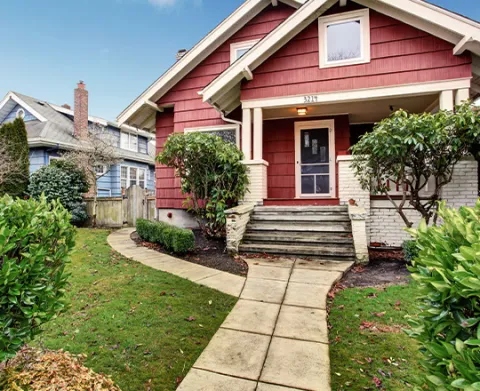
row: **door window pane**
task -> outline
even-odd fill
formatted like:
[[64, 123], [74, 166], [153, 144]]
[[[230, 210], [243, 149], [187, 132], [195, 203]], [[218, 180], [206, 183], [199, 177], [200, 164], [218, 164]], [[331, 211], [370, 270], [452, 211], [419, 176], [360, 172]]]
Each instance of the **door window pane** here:
[[304, 174], [328, 174], [329, 172], [329, 165], [303, 165], [301, 170], [303, 175]]
[[302, 130], [301, 135], [301, 152], [302, 164], [329, 163], [329, 153], [328, 149], [329, 143], [329, 129], [310, 129], [308, 130]]
[[330, 179], [329, 175], [317, 175], [315, 178], [315, 193], [318, 194], [326, 194], [330, 193]]
[[314, 185], [315, 179], [316, 178], [312, 175], [310, 176], [302, 176], [302, 184], [301, 182], [302, 188], [302, 194], [314, 194], [315, 184]]
[[347, 60], [360, 58], [362, 57], [361, 48], [361, 20], [355, 20], [341, 23], [331, 24], [327, 26], [327, 61], [330, 62]]

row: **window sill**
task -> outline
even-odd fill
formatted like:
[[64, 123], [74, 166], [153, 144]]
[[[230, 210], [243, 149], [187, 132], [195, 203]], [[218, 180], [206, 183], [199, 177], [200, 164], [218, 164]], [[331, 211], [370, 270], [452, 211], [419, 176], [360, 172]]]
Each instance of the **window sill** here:
[[348, 66], [363, 64], [370, 63], [372, 59], [361, 59], [363, 60], [358, 60], [346, 61], [331, 63], [324, 63], [320, 64], [320, 69], [329, 68], [341, 67]]

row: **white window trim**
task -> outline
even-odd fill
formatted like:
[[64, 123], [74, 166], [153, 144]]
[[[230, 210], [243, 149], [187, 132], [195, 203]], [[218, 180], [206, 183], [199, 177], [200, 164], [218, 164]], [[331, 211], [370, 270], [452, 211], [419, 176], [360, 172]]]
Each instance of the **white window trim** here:
[[250, 49], [257, 44], [260, 40], [261, 39], [255, 39], [257, 40], [252, 40], [240, 42], [232, 43], [230, 46], [230, 63], [232, 64], [238, 59], [237, 55], [237, 51], [243, 49]]
[[240, 147], [240, 125], [236, 125], [232, 124], [230, 125], [224, 125], [210, 126], [191, 128], [186, 128], [184, 129], [184, 133], [199, 132], [217, 132], [224, 131], [235, 130], [236, 138], [236, 144], [239, 149]]
[[106, 165], [102, 165], [100, 164], [96, 166], [104, 168], [102, 169], [104, 170], [100, 173], [97, 173], [96, 171], [96, 176], [98, 176], [96, 177], [106, 175], [108, 172], [108, 167]]
[[[319, 42], [320, 68], [325, 68], [345, 66], [358, 64], [369, 63], [371, 59], [370, 32], [370, 25], [369, 8], [361, 10], [343, 13], [319, 18]], [[356, 20], [360, 20], [361, 34], [361, 58], [333, 61], [328, 61], [327, 34], [327, 29], [329, 25], [343, 23]]]
[[[137, 152], [138, 152], [139, 148], [139, 140], [138, 135], [127, 132], [121, 131], [120, 134], [120, 148], [126, 150]], [[129, 135], [128, 136], [128, 148], [124, 148], [122, 145], [122, 139], [121, 141], [122, 135], [123, 134]], [[134, 148], [130, 147], [131, 143], [131, 138], [134, 137], [137, 139], [137, 144], [136, 148]]]
[[[296, 166], [295, 171], [296, 193], [296, 199], [321, 199], [336, 198], [336, 161], [335, 138], [335, 120], [321, 120], [319, 121], [307, 121], [295, 122], [295, 152]], [[301, 131], [307, 129], [318, 129], [320, 128], [324, 129], [329, 128], [329, 157], [330, 193], [320, 195], [314, 194], [301, 194], [301, 148], [300, 149], [301, 142]]]
[[137, 170], [136, 184], [139, 185], [140, 179], [140, 170], [144, 170], [145, 172], [145, 178], [144, 180], [145, 184], [144, 189], [148, 189], [148, 180], [147, 176], [149, 171], [148, 168], [134, 166], [126, 165], [121, 165], [119, 174], [120, 180], [120, 186], [122, 189], [122, 169], [123, 167], [127, 168], [127, 181], [125, 189], [129, 188], [131, 184], [130, 172], [130, 168], [138, 169]]

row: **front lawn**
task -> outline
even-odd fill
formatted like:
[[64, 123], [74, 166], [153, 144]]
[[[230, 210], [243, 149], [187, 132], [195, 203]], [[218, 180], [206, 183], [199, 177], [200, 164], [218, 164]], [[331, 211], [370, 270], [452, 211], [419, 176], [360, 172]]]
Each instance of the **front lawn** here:
[[68, 296], [72, 306], [67, 312], [45, 326], [45, 332], [35, 340], [35, 344], [52, 349], [62, 349], [77, 354], [84, 353], [88, 355], [86, 365], [96, 371], [111, 375], [116, 383], [125, 391], [157, 390], [162, 391], [174, 390], [206, 346], [236, 302], [236, 298], [224, 294], [128, 260], [111, 250], [106, 241], [109, 231], [103, 230], [79, 229], [77, 239], [77, 244], [68, 270], [71, 274]]
[[417, 295], [415, 283], [411, 282], [406, 285], [391, 286], [386, 288], [351, 288], [338, 292], [331, 307], [330, 318], [331, 328], [329, 332], [331, 348], [332, 391], [359, 390], [386, 390], [390, 391], [411, 390], [412, 379], [420, 374], [420, 368], [419, 363], [421, 358], [416, 341], [411, 339], [401, 330], [408, 326], [405, 318], [406, 314], [413, 315], [417, 312], [415, 300]]

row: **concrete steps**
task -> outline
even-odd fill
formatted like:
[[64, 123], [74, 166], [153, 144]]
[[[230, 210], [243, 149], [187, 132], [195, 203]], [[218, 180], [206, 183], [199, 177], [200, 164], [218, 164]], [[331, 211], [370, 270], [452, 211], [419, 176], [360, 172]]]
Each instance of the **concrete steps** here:
[[257, 207], [252, 215], [241, 245], [239, 251], [245, 253], [264, 253], [294, 256], [310, 256], [339, 261], [343, 260], [348, 261], [354, 260], [355, 254], [353, 242], [351, 224], [346, 206], [280, 207], [268, 206], [270, 207]]

